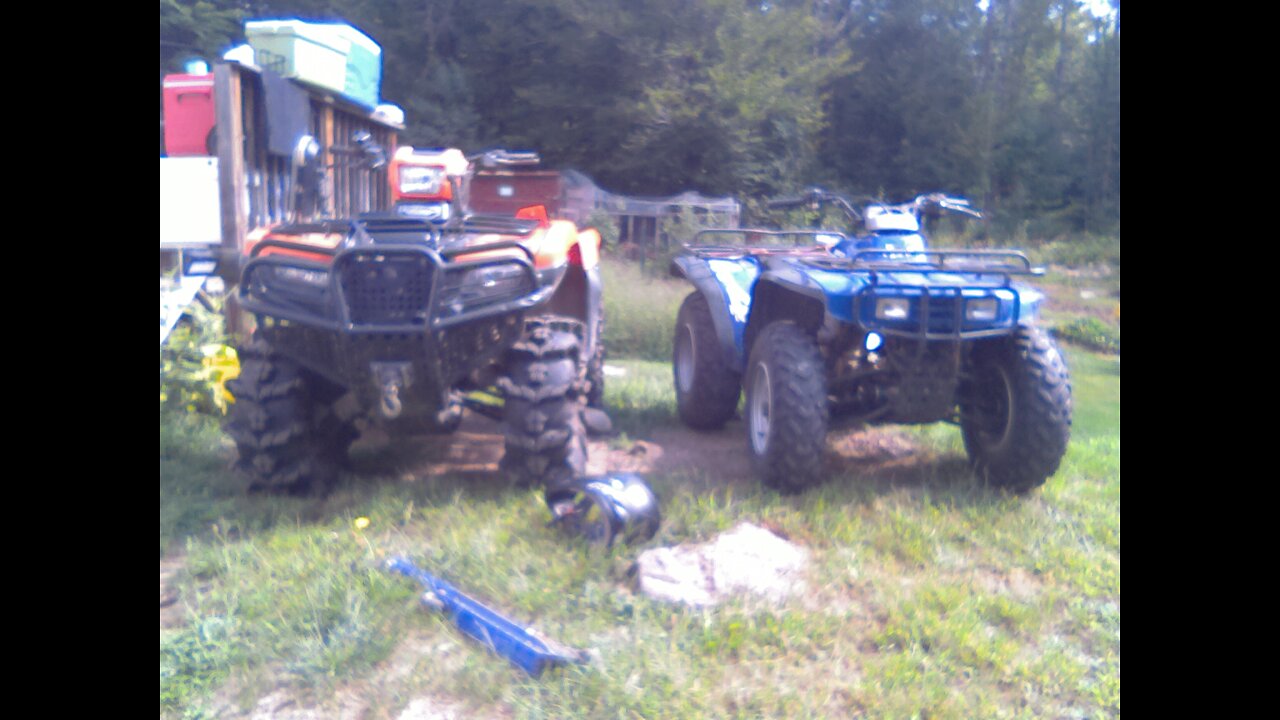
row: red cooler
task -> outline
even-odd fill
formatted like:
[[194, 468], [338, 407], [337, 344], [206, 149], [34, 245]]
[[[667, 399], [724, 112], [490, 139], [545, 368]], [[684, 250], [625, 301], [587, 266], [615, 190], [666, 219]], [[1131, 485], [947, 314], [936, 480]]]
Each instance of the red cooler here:
[[213, 74], [202, 75], [174, 74], [165, 76], [163, 82], [163, 101], [166, 153], [170, 156], [205, 156], [214, 154], [214, 138], [215, 110], [213, 94]]

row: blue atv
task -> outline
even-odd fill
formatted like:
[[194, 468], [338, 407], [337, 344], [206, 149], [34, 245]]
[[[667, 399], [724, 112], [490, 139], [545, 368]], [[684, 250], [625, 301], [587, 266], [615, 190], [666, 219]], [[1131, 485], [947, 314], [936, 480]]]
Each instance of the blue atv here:
[[799, 197], [769, 203], [773, 208], [838, 206], [866, 229], [859, 236], [824, 230], [784, 231], [743, 229], [702, 231], [672, 263], [671, 274], [687, 278], [697, 289], [682, 302], [675, 327], [673, 361], [679, 416], [688, 427], [705, 430], [719, 429], [734, 416], [744, 387], [747, 446], [764, 483], [783, 492], [798, 492], [822, 480], [827, 429], [857, 424], [953, 422], [959, 425], [972, 466], [989, 484], [1021, 492], [1040, 486], [1057, 470], [1070, 438], [1072, 400], [1068, 370], [1052, 338], [1034, 325], [1044, 294], [1014, 281], [1017, 277], [1041, 274], [1020, 251], [930, 250], [922, 231], [921, 219], [948, 211], [980, 218], [965, 200], [934, 193], [897, 206], [874, 201], [859, 212], [847, 198], [814, 189]]

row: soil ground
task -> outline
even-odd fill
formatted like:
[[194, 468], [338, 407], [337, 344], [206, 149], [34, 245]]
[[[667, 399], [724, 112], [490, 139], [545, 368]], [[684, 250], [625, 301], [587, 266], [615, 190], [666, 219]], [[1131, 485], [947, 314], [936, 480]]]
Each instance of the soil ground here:
[[[601, 475], [614, 472], [669, 474], [697, 472], [713, 485], [755, 482], [755, 472], [747, 451], [744, 427], [740, 419], [733, 419], [720, 431], [696, 432], [679, 425], [656, 427], [634, 440], [597, 438], [590, 441], [587, 475]], [[397, 446], [395, 466], [381, 468], [406, 481], [441, 475], [471, 476], [480, 481], [499, 481], [498, 464], [504, 451], [499, 423], [468, 413], [458, 431], [450, 435], [425, 435], [408, 442], [394, 441], [376, 428], [367, 432], [353, 448], [353, 453], [373, 454], [383, 447]], [[893, 428], [835, 430], [828, 435], [826, 463], [832, 474], [852, 469], [870, 473], [919, 463], [921, 452], [906, 434]]]

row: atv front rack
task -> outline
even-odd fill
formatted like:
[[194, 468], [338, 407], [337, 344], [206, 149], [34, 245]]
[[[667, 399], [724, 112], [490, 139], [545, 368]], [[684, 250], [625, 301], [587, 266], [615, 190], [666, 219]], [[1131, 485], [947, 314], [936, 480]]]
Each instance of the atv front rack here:
[[1018, 251], [992, 250], [922, 250], [918, 251], [869, 249], [857, 251], [847, 258], [836, 255], [806, 255], [799, 259], [806, 264], [825, 270], [869, 273], [873, 284], [880, 284], [880, 274], [904, 273], [923, 274], [969, 274], [981, 276], [992, 275], [1001, 277], [1000, 285], [1009, 286], [1012, 276], [1043, 276], [1044, 268], [1033, 267], [1025, 254]]

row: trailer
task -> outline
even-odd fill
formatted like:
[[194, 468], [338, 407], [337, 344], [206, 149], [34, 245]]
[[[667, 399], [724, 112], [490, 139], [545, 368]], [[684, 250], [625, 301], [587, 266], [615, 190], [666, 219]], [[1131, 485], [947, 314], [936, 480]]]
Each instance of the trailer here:
[[[183, 137], [183, 142], [165, 142], [174, 149], [160, 157], [161, 344], [200, 293], [218, 290], [219, 280], [199, 272], [201, 263], [217, 261], [223, 286], [235, 285], [246, 236], [257, 229], [309, 216], [350, 217], [365, 212], [388, 210], [392, 203], [385, 169], [372, 172], [333, 162], [356, 133], [367, 133], [381, 148], [394, 149], [403, 126], [389, 122], [329, 89], [288, 80], [257, 66], [221, 61], [203, 78], [179, 76], [192, 97], [184, 107], [178, 86], [166, 106], [166, 121], [172, 123], [178, 114], [202, 103], [199, 94], [212, 95], [212, 103], [200, 112], [213, 113], [204, 148], [185, 139], [189, 126], [204, 128], [199, 117], [181, 127], [166, 126], [166, 136]], [[298, 172], [292, 150], [304, 134], [316, 139], [324, 159], [324, 207], [303, 209], [295, 206]], [[228, 296], [227, 330], [234, 335], [241, 327], [232, 296]]]

